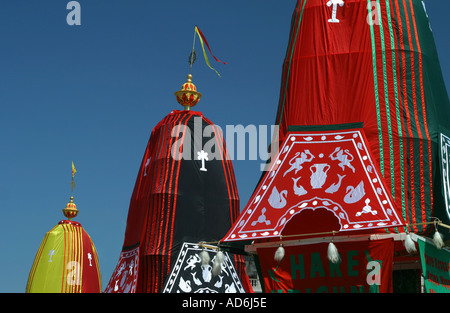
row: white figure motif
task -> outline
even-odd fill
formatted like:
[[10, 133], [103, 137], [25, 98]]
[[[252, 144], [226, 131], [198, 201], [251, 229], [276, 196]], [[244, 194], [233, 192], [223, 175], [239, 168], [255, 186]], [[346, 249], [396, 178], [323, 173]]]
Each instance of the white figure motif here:
[[202, 277], [205, 282], [210, 282], [210, 281], [212, 277], [212, 267], [209, 265], [203, 265], [201, 266], [202, 272]]
[[[292, 171], [293, 170], [295, 170], [295, 174], [297, 174], [297, 172], [303, 168], [302, 164], [306, 162], [311, 162], [313, 158], [314, 160], [314, 155], [312, 155], [308, 149], [303, 152], [297, 152], [293, 158], [289, 161], [289, 163], [291, 167], [284, 173], [283, 177], [288, 173]], [[300, 157], [297, 156], [301, 155], [300, 156]]]
[[264, 208], [261, 210], [261, 214], [258, 218], [257, 221], [254, 221], [250, 224], [253, 226], [254, 226], [259, 223], [265, 223], [266, 225], [270, 225], [271, 223], [271, 221], [270, 220], [266, 220], [266, 217], [264, 213], [266, 212], [266, 208]]
[[230, 284], [232, 285], [226, 284], [225, 285], [225, 293], [235, 293], [237, 292], [234, 283]]
[[336, 18], [337, 12], [337, 8], [338, 4], [341, 8], [344, 4], [344, 1], [342, 0], [330, 0], [326, 3], [328, 7], [333, 6], [332, 11], [332, 18], [327, 20], [329, 21], [327, 22], [334, 23], [339, 23], [340, 21], [340, 20]]
[[364, 186], [364, 182], [362, 181], [361, 181], [356, 188], [352, 186], [348, 186], [346, 190], [347, 193], [345, 197], [344, 198], [344, 202], [348, 203], [349, 204], [355, 203], [361, 200], [365, 194]]
[[217, 276], [219, 277], [219, 280], [213, 285], [217, 288], [221, 288], [222, 286], [223, 276], [219, 276], [221, 275]]
[[315, 164], [310, 167], [311, 174], [310, 181], [311, 187], [314, 189], [320, 189], [325, 184], [327, 177], [327, 173], [330, 168], [330, 165], [325, 163], [320, 163], [322, 164]]
[[341, 186], [342, 180], [346, 175], [341, 175], [337, 174], [338, 176], [338, 181], [337, 183], [333, 183], [330, 187], [325, 190], [326, 193], [328, 193], [332, 194], [339, 190], [340, 186]]
[[293, 187], [294, 191], [294, 192], [297, 196], [301, 196], [307, 194], [307, 192], [302, 185], [297, 186], [297, 181], [302, 177], [297, 177], [299, 178], [292, 178], [294, 183]]
[[144, 170], [144, 175], [142, 176], [147, 176], [147, 168], [150, 163], [151, 159], [151, 157], [147, 159], [146, 162]]
[[129, 268], [129, 274], [130, 276], [134, 274], [133, 273], [134, 262], [133, 259], [130, 263]]
[[198, 286], [202, 285], [202, 284], [201, 280], [196, 277], [195, 278], [196, 273], [191, 273], [191, 274], [193, 278], [194, 283]]
[[283, 208], [286, 204], [287, 203], [286, 198], [287, 194], [287, 190], [284, 190], [280, 192], [279, 193], [277, 189], [276, 186], [272, 189], [272, 192], [268, 200], [269, 204], [274, 208], [278, 209]]
[[92, 262], [92, 257], [91, 253], [88, 253], [89, 266], [92, 267], [92, 265], [91, 260]]
[[351, 169], [354, 173], [355, 172], [355, 168], [351, 165], [351, 163], [354, 159], [353, 155], [349, 153], [348, 149], [343, 150], [342, 151], [340, 147], [337, 147], [331, 155], [329, 156], [333, 161], [336, 160], [340, 161], [339, 165], [342, 169], [344, 172], [346, 166]]
[[126, 262], [124, 263], [122, 263], [119, 268], [117, 272], [116, 277], [120, 276], [123, 270], [124, 270], [126, 266]]
[[192, 289], [190, 285], [191, 285], [191, 283], [188, 279], [186, 282], [183, 278], [184, 277], [180, 277], [179, 288], [184, 292], [189, 293]]
[[199, 152], [197, 152], [197, 159], [202, 161], [202, 167], [199, 169], [202, 171], [207, 171], [207, 169], [205, 167], [205, 160], [208, 161], [208, 153], [202, 150]]
[[194, 270], [196, 264], [201, 262], [201, 261], [200, 257], [196, 254], [190, 256], [187, 262], [188, 263], [185, 267], [184, 270], [187, 270], [185, 269], [190, 268], [191, 271]]
[[365, 201], [366, 205], [363, 207], [361, 212], [357, 212], [356, 215], [357, 216], [361, 216], [362, 214], [366, 214], [371, 213], [372, 215], [376, 215], [377, 213], [377, 211], [376, 210], [372, 210], [371, 206], [369, 205], [370, 201], [370, 199], [366, 199]]
[[48, 262], [52, 262], [52, 257], [55, 253], [55, 250], [53, 249], [51, 250], [50, 250], [48, 255], [51, 257], [49, 259]]

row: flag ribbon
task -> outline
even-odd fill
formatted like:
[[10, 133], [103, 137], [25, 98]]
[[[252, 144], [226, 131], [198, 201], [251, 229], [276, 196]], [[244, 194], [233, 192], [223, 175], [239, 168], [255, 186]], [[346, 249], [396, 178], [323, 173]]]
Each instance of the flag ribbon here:
[[204, 47], [204, 42], [212, 56], [216, 61], [221, 63], [226, 64], [228, 64], [222, 61], [221, 61], [214, 56], [206, 39], [203, 34], [197, 26], [195, 26], [195, 31], [198, 35], [201, 43], [203, 52], [205, 59], [206, 64], [212, 69], [220, 76], [220, 75], [217, 70], [216, 70], [211, 66], [208, 58]]
[[71, 186], [72, 193], [73, 195], [73, 191], [75, 187], [75, 183], [74, 178], [76, 171], [73, 161], [72, 162], [72, 177], [70, 186]]

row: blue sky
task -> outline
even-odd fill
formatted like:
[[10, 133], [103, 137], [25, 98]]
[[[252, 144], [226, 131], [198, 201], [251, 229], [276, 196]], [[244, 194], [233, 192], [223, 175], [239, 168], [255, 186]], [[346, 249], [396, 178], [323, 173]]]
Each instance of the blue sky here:
[[[193, 71], [194, 82], [203, 96], [196, 109], [224, 129], [226, 125], [273, 125], [278, 104], [281, 70], [289, 34], [291, 16], [297, 0], [161, 1], [139, 0], [81, 0], [81, 26], [69, 26], [66, 22], [68, 1], [54, 0], [35, 1], [13, 0], [0, 0], [0, 206], [2, 214], [0, 221], [0, 292], [24, 292], [30, 268], [45, 233], [64, 218], [62, 211], [70, 197], [71, 163], [73, 159], [77, 170], [74, 197], [80, 213], [76, 219], [92, 237], [98, 252], [104, 290], [118, 260], [123, 242], [129, 203], [136, 177], [151, 131], [158, 122], [173, 109], [181, 109], [173, 94], [185, 81], [188, 70], [187, 59], [192, 47], [194, 25], [198, 25], [208, 40], [215, 56], [229, 64], [211, 63], [223, 76], [219, 78], [204, 62], [198, 40], [196, 47], [198, 55]], [[427, 0], [426, 4], [447, 86], [450, 79], [448, 17], [450, 0]], [[241, 201], [241, 209], [245, 206], [259, 178], [261, 160], [233, 162]]]

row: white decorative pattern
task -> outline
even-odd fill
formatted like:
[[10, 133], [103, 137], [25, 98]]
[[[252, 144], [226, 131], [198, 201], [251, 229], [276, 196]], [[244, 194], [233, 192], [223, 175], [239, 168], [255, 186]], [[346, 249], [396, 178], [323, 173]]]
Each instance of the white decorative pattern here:
[[139, 259], [139, 247], [131, 250], [126, 251], [122, 251], [119, 260], [118, 264], [105, 290], [105, 293], [135, 293], [136, 291], [137, 280]]
[[442, 178], [443, 190], [444, 190], [445, 206], [447, 215], [450, 219], [450, 188], [449, 169], [450, 155], [449, 157], [450, 143], [450, 138], [443, 134], [440, 135], [441, 161]]
[[315, 210], [320, 207], [333, 212], [342, 228], [338, 231], [348, 231], [358, 229], [371, 229], [385, 227], [402, 226], [404, 222], [397, 213], [388, 190], [384, 185], [384, 181], [371, 157], [362, 130], [345, 130], [347, 131], [311, 132], [290, 132], [271, 166], [237, 221], [224, 239], [226, 241], [256, 239], [279, 236], [292, 217], [306, 209]]
[[217, 251], [209, 248], [204, 248], [206, 252], [210, 254], [210, 264], [202, 264], [199, 254], [203, 249], [198, 244], [184, 242], [181, 250], [163, 289], [162, 293], [246, 293], [233, 264], [227, 253], [223, 252], [225, 256], [224, 261], [221, 266], [221, 271], [218, 275], [214, 276], [212, 270]]

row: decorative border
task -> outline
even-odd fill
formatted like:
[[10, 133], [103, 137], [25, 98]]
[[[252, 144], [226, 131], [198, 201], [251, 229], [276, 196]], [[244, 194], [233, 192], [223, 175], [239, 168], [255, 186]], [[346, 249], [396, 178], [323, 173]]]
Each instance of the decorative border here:
[[[176, 283], [181, 272], [185, 270], [187, 266], [188, 262], [188, 257], [194, 254], [198, 254], [204, 249], [197, 244], [184, 242], [182, 247], [179, 253], [176, 261], [169, 276], [166, 281], [165, 285], [162, 292], [165, 293], [181, 292], [178, 290], [174, 291], [174, 288], [177, 288]], [[230, 275], [226, 276], [227, 280], [231, 279], [234, 284], [234, 292], [240, 293], [244, 293], [246, 292], [243, 286], [232, 262], [227, 252], [223, 251], [225, 256], [224, 260], [225, 264], [225, 268], [229, 271]], [[212, 289], [208, 287], [199, 288], [192, 293], [219, 293], [222, 288], [224, 292], [230, 292], [223, 287], [216, 289]], [[209, 248], [203, 248], [211, 255], [215, 255], [217, 252], [217, 250]], [[211, 260], [215, 259], [211, 256]]]
[[[391, 198], [384, 185], [373, 163], [371, 155], [359, 130], [350, 130], [352, 131], [322, 132], [290, 132], [283, 144], [256, 192], [252, 197], [236, 223], [233, 229], [225, 239], [225, 241], [258, 239], [279, 236], [284, 228], [284, 226], [295, 214], [301, 211], [297, 208], [307, 207], [312, 208], [315, 203], [323, 207], [325, 203], [333, 204], [332, 210], [339, 219], [342, 227], [340, 231], [348, 231], [363, 228], [367, 229], [394, 226], [400, 226], [401, 222], [393, 205]], [[252, 230], [245, 231], [243, 230], [247, 223], [255, 220], [252, 215], [256, 212], [260, 212], [257, 208], [261, 199], [267, 196], [267, 192], [271, 189], [271, 185], [277, 175], [277, 169], [286, 162], [287, 156], [295, 144], [316, 143], [335, 143], [345, 141], [352, 141], [357, 152], [357, 157], [365, 170], [365, 175], [370, 178], [370, 186], [377, 198], [383, 212], [393, 218], [391, 221], [387, 220], [379, 220], [375, 223], [368, 221], [365, 223], [345, 223], [346, 217], [334, 212], [339, 211], [340, 206], [331, 200], [316, 198], [304, 200], [287, 210], [285, 214], [270, 228], [262, 229], [256, 232]]]
[[[126, 251], [122, 251], [117, 266], [112, 275], [107, 287], [104, 292], [107, 293], [136, 293], [138, 270], [139, 272], [139, 247], [135, 248], [135, 249]], [[124, 288], [124, 285], [128, 287], [126, 291]], [[132, 272], [130, 275], [130, 270]]]
[[441, 163], [442, 177], [442, 182], [444, 194], [445, 206], [445, 211], [450, 219], [450, 186], [449, 169], [449, 165], [450, 159], [449, 161], [450, 138], [445, 135], [441, 133], [440, 136]]

